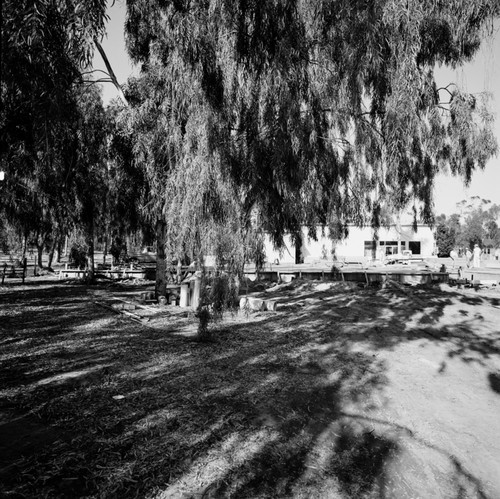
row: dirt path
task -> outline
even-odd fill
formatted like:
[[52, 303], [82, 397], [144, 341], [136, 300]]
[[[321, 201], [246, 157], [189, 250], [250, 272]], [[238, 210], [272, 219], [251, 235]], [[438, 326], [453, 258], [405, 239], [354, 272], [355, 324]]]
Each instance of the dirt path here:
[[[386, 433], [396, 439], [400, 448], [397, 461], [387, 467], [387, 482], [395, 491], [394, 497], [428, 497], [431, 490], [433, 497], [500, 497], [500, 395], [497, 382], [500, 371], [500, 311], [494, 304], [498, 300], [484, 300], [468, 292], [445, 297], [446, 303], [437, 322], [428, 318], [433, 312], [425, 308], [419, 313], [413, 315], [406, 325], [406, 332], [411, 335], [423, 329], [428, 335], [381, 350], [376, 355], [386, 363], [388, 381], [373, 407], [353, 416], [372, 423], [378, 432]], [[362, 351], [371, 351], [370, 341], [357, 346]]]
[[193, 343], [194, 318], [176, 309], [149, 318], [147, 327], [96, 305], [94, 301], [125, 293], [106, 287], [87, 288], [55, 282], [11, 286], [0, 289], [0, 468], [0, 495], [32, 497], [202, 497], [447, 498], [500, 498], [500, 292], [480, 293], [452, 288], [409, 288], [361, 289], [341, 283], [296, 283], [261, 292], [279, 302], [282, 311], [232, 315], [219, 327], [211, 344]]

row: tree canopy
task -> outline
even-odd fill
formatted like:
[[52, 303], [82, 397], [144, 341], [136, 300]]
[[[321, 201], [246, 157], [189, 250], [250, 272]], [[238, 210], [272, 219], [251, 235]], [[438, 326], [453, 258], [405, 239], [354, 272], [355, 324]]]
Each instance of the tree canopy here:
[[[472, 58], [500, 12], [497, 0], [400, 2], [395, 0], [375, 2], [283, 0], [263, 2], [244, 0], [128, 0], [126, 26], [128, 51], [135, 62], [142, 63], [142, 79], [161, 74], [146, 99], [164, 118], [163, 124], [155, 123], [155, 134], [164, 134], [170, 154], [161, 164], [187, 179], [211, 177], [186, 167], [197, 164], [207, 172], [216, 170], [217, 185], [230, 186], [247, 223], [255, 211], [279, 244], [284, 232], [297, 232], [302, 225], [330, 225], [332, 235], [344, 235], [348, 222], [378, 226], [383, 205], [398, 210], [413, 204], [416, 218], [433, 220], [432, 186], [437, 171], [448, 168], [468, 182], [474, 169], [483, 168], [488, 158], [497, 150], [484, 97], [468, 95], [453, 85], [438, 89], [433, 75], [436, 64], [458, 65]], [[161, 184], [156, 196], [171, 204], [172, 194]], [[219, 189], [209, 188], [212, 200], [218, 196]], [[211, 182], [199, 187], [199, 195], [206, 191]]]
[[78, 148], [85, 131], [75, 129], [82, 117], [81, 101], [86, 95], [84, 74], [91, 60], [95, 39], [101, 37], [104, 31], [106, 2], [102, 0], [80, 0], [75, 2], [50, 0], [25, 1], [17, 2], [9, 0], [2, 2], [1, 22], [2, 26], [1, 61], [0, 153], [1, 169], [7, 171], [0, 208], [6, 219], [20, 230], [26, 238], [30, 234], [36, 237], [39, 248], [72, 218], [74, 199], [71, 195], [71, 179], [79, 178], [74, 169], [82, 165], [82, 151]]
[[126, 44], [133, 60], [142, 65], [142, 73], [124, 86], [123, 105], [113, 104], [105, 115], [99, 95], [90, 87], [88, 62], [103, 33], [106, 19], [104, 0], [9, 2], [2, 3], [1, 161], [8, 173], [0, 209], [24, 234], [35, 234], [43, 244], [76, 220], [90, 235], [95, 229], [121, 237], [142, 227], [157, 228], [158, 247], [173, 259], [194, 258], [211, 252], [222, 262], [240, 267], [266, 230], [280, 246], [286, 232], [298, 239], [303, 227], [329, 227], [332, 238], [344, 237], [349, 223], [378, 227], [388, 221], [388, 215], [413, 206], [415, 219], [433, 222], [433, 180], [439, 171], [450, 170], [468, 183], [475, 169], [482, 168], [497, 149], [486, 95], [470, 95], [452, 83], [439, 89], [434, 76], [435, 65], [458, 66], [472, 58], [500, 14], [499, 0], [467, 0], [404, 2], [397, 0], [354, 1], [348, 0], [127, 0]]
[[439, 256], [448, 256], [453, 249], [465, 251], [467, 248], [472, 249], [476, 243], [482, 248], [486, 246], [490, 248], [496, 249], [500, 248], [500, 229], [498, 225], [500, 218], [500, 205], [495, 204], [490, 201], [475, 196], [468, 200], [464, 200], [457, 204], [458, 212], [448, 217], [441, 215], [437, 217], [436, 232], [436, 244], [439, 249]]

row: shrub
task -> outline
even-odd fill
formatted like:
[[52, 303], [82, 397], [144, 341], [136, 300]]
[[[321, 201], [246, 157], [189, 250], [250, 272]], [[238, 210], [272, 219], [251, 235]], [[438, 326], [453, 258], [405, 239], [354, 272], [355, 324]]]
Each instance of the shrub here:
[[69, 244], [70, 248], [69, 257], [69, 262], [73, 265], [80, 269], [86, 268], [87, 264], [87, 259], [88, 247], [86, 243], [83, 235], [79, 233], [73, 233], [70, 237]]
[[199, 321], [198, 330], [198, 339], [201, 341], [207, 341], [211, 340], [211, 336], [210, 323], [216, 323], [222, 320], [224, 313], [229, 310], [234, 309], [238, 303], [239, 281], [238, 276], [220, 272], [215, 275], [211, 276], [203, 272], [201, 279], [200, 299], [196, 314]]

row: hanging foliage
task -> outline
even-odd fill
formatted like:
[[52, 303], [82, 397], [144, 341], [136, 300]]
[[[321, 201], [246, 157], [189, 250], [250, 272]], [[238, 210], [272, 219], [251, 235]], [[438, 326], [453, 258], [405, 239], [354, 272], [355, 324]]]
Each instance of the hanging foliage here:
[[21, 1], [5, 0], [1, 7], [2, 24], [0, 106], [0, 152], [1, 170], [6, 171], [5, 188], [0, 204], [0, 212], [17, 228], [24, 238], [31, 234], [36, 240], [40, 257], [45, 243], [51, 239], [56, 241], [72, 217], [74, 205], [69, 179], [73, 176], [78, 160], [78, 139], [75, 124], [81, 118], [79, 104], [81, 93], [82, 74], [92, 59], [94, 39], [101, 39], [104, 30], [106, 2], [102, 0], [57, 1], [53, 0]]
[[[468, 181], [473, 170], [482, 167], [497, 148], [491, 132], [491, 119], [486, 107], [457, 88], [441, 90], [436, 87], [433, 71], [436, 64], [460, 65], [474, 55], [500, 9], [496, 0], [437, 2], [429, 0], [422, 2], [378, 1], [373, 2], [282, 0], [263, 2], [243, 0], [171, 1], [128, 0], [128, 50], [136, 62], [144, 63], [145, 74], [158, 66], [164, 68], [165, 85], [178, 84], [178, 93], [165, 95], [164, 105], [180, 126], [178, 104], [196, 96], [183, 111], [205, 122], [208, 151], [216, 151], [220, 174], [235, 184], [245, 214], [257, 206], [265, 227], [279, 244], [285, 232], [296, 233], [302, 225], [329, 224], [342, 234], [348, 222], [376, 224], [378, 206], [388, 205], [398, 210], [412, 203], [421, 208], [418, 217], [432, 220], [432, 188], [436, 173], [447, 167]], [[169, 129], [167, 141], [176, 143], [178, 152], [186, 137], [177, 126]], [[203, 150], [198, 160], [207, 160]]]

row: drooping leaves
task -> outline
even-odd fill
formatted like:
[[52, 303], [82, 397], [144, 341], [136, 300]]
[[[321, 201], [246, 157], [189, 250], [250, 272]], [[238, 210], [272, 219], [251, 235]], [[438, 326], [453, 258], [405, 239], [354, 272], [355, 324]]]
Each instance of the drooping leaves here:
[[[200, 167], [217, 170], [219, 185], [233, 190], [234, 199], [238, 199], [243, 217], [257, 211], [264, 226], [279, 244], [284, 232], [297, 232], [302, 225], [329, 224], [340, 237], [349, 222], [378, 225], [380, 207], [398, 210], [414, 203], [416, 215], [430, 222], [433, 216], [432, 188], [436, 173], [447, 167], [467, 181], [475, 168], [483, 166], [496, 149], [487, 107], [472, 105], [471, 98], [457, 89], [442, 103], [443, 91], [436, 88], [433, 71], [435, 64], [459, 65], [472, 57], [500, 9], [496, 0], [437, 2], [377, 1], [373, 2], [284, 0], [262, 2], [247, 0], [162, 1], [128, 0], [128, 48], [135, 61], [143, 64], [143, 80], [156, 73], [162, 75], [150, 89], [149, 105], [154, 102], [156, 134], [164, 133], [163, 148], [170, 151], [151, 171], [152, 178], [160, 172], [176, 172], [194, 189], [191, 166], [200, 179]], [[172, 203], [160, 182], [153, 190], [157, 199]], [[203, 186], [192, 201], [204, 206]], [[191, 134], [186, 124], [195, 122], [197, 133]], [[171, 88], [154, 101], [157, 89]]]
[[6, 196], [2, 197], [0, 208], [4, 215], [27, 234], [34, 231], [43, 235], [60, 227], [71, 218], [73, 203], [68, 203], [69, 182], [77, 161], [77, 137], [74, 125], [79, 116], [78, 89], [82, 79], [81, 72], [89, 63], [92, 57], [94, 38], [101, 38], [104, 28], [106, 2], [102, 0], [81, 0], [76, 2], [49, 0], [26, 1], [16, 2], [9, 0], [2, 3], [2, 12], [0, 139], [1, 170], [6, 171], [5, 190]]

